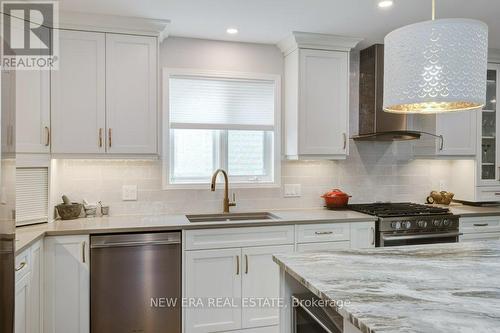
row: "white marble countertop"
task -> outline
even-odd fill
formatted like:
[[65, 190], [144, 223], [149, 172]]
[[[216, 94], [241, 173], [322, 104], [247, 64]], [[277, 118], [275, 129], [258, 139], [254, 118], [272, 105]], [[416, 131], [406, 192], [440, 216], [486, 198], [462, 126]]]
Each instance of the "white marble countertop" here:
[[380, 248], [369, 250], [354, 250], [331, 252], [275, 255], [275, 261], [291, 275], [320, 298], [331, 301], [350, 301], [339, 312], [355, 326], [363, 332], [404, 333], [442, 333], [458, 332], [483, 333], [500, 332], [500, 241]]
[[376, 221], [375, 217], [348, 210], [302, 209], [298, 210], [272, 210], [268, 211], [279, 218], [275, 220], [241, 221], [203, 222], [193, 223], [188, 221], [185, 215], [163, 215], [141, 216], [117, 216], [86, 218], [64, 221], [60, 220], [50, 223], [16, 228], [16, 253], [19, 253], [38, 239], [46, 235], [63, 235], [136, 232], [164, 231], [173, 230], [215, 228], [261, 226], [287, 224], [337, 222], [357, 222]]

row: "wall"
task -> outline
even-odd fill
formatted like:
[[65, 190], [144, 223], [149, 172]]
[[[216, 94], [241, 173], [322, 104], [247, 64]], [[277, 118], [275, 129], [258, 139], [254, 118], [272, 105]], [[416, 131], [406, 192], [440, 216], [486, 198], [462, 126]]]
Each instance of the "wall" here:
[[[411, 153], [413, 144], [406, 142], [390, 144], [369, 142], [355, 143], [351, 141], [349, 158], [345, 161], [290, 161], [282, 163], [282, 183], [302, 184], [302, 198], [283, 198], [282, 188], [236, 189], [237, 206], [233, 211], [298, 208], [313, 208], [322, 206], [321, 194], [334, 187], [339, 187], [351, 194], [353, 202], [394, 201], [407, 201], [422, 202], [430, 190], [439, 188], [440, 180], [449, 183], [449, 161], [430, 161], [414, 160]], [[115, 215], [129, 214], [194, 213], [221, 211], [222, 191], [212, 192], [205, 190], [161, 190], [161, 161], [107, 160], [58, 160], [53, 163], [54, 185], [54, 198], [59, 199], [61, 194], [65, 193], [75, 200], [101, 201], [111, 205], [111, 213]], [[181, 67], [228, 71], [235, 71], [283, 74], [283, 58], [278, 48], [268, 45], [237, 43], [180, 38], [168, 38], [161, 46], [161, 67]], [[358, 83], [358, 54], [353, 54], [351, 61], [351, 135], [357, 133]], [[137, 184], [139, 191], [138, 202], [121, 202], [121, 185]]]

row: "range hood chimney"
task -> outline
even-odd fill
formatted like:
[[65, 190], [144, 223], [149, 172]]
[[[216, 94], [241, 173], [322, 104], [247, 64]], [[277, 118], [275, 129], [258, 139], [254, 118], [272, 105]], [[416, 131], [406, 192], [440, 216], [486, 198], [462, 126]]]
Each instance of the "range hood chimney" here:
[[419, 139], [422, 133], [417, 131], [411, 131], [407, 129], [407, 115], [388, 113], [383, 111], [384, 66], [384, 44], [375, 44], [370, 47], [365, 49], [360, 52], [360, 68], [359, 91], [359, 135], [354, 137], [353, 140], [374, 141], [394, 141]]

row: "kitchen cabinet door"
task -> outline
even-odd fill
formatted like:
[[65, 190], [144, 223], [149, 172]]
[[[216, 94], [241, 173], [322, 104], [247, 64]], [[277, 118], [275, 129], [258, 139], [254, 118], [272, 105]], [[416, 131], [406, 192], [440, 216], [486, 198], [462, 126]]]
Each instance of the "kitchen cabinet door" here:
[[351, 237], [350, 242], [351, 248], [359, 249], [366, 248], [374, 248], [376, 239], [375, 228], [375, 222], [352, 222], [351, 225]]
[[106, 71], [107, 137], [107, 153], [128, 154], [157, 154], [157, 148], [157, 39], [153, 37], [134, 36], [113, 34], [106, 34]]
[[497, 100], [500, 95], [500, 64], [489, 64], [487, 74], [487, 88], [486, 105], [480, 113], [481, 117], [480, 126], [478, 126], [480, 130], [480, 150], [477, 157], [478, 165], [478, 173], [479, 185], [490, 186], [500, 186], [500, 136], [496, 133], [500, 133], [500, 119], [497, 108]]
[[45, 242], [45, 269], [44, 276], [45, 280], [44, 309], [45, 316], [44, 333], [89, 333], [90, 320], [89, 311], [90, 286], [89, 281], [89, 235], [77, 236], [68, 236], [46, 237]]
[[1, 70], [1, 120], [0, 118], [1, 129], [0, 134], [1, 138], [2, 152], [10, 155], [15, 152], [15, 145], [16, 141], [15, 132], [16, 128], [15, 127], [16, 107], [15, 84], [16, 71], [11, 71]]
[[[226, 249], [191, 251], [185, 251], [185, 277], [186, 281], [185, 290], [186, 297], [195, 301], [199, 300], [203, 301], [203, 306], [189, 306], [184, 308], [184, 325], [185, 333], [197, 333], [214, 332], [241, 329], [241, 307], [239, 303], [241, 296], [241, 249]], [[218, 306], [208, 304], [209, 299], [235, 302], [235, 308], [229, 304]]]
[[299, 131], [298, 146], [299, 155], [324, 156], [346, 156], [348, 151], [348, 116], [349, 59], [348, 52], [339, 52], [319, 50], [299, 49], [299, 101], [298, 124]]
[[105, 124], [105, 34], [89, 32], [60, 30], [60, 46], [59, 69], [51, 72], [51, 82], [52, 152], [64, 154], [97, 154], [105, 152], [104, 138]]
[[294, 251], [294, 245], [286, 245], [282, 246], [251, 247], [242, 249], [242, 298], [246, 303], [242, 308], [242, 328], [250, 328], [264, 326], [279, 325], [279, 308], [267, 306], [270, 304], [251, 304], [252, 301], [265, 299], [277, 301], [279, 297], [279, 267], [272, 259], [273, 254], [284, 253], [289, 253]]
[[37, 241], [31, 248], [31, 264], [30, 287], [30, 333], [41, 333], [43, 325], [42, 306], [43, 308], [43, 292], [42, 288], [43, 284], [43, 248], [42, 241]]
[[30, 281], [30, 273], [28, 273], [25, 275], [15, 283], [15, 333], [31, 333], [30, 320], [30, 297], [29, 299], [30, 291], [29, 283]]
[[472, 156], [476, 154], [477, 140], [477, 121], [478, 111], [467, 111], [463, 112], [455, 112], [444, 114], [436, 114], [436, 134], [443, 136], [443, 141], [441, 144], [440, 140], [433, 140], [437, 142], [437, 154], [443, 156]]
[[[46, 70], [20, 70], [16, 72], [16, 151], [20, 153], [50, 153], [50, 71]], [[38, 40], [38, 47], [42, 47], [42, 42]], [[42, 26], [40, 29], [49, 29]]]

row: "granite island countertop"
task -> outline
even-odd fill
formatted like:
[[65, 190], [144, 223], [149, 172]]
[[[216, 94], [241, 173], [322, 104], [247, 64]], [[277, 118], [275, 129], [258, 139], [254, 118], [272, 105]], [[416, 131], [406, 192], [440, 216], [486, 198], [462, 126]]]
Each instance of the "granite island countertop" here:
[[500, 241], [488, 241], [447, 244], [381, 248], [366, 250], [353, 250], [317, 253], [285, 254], [276, 255], [274, 259], [285, 271], [322, 299], [330, 301], [350, 301], [339, 312], [355, 326], [363, 332], [404, 333], [438, 333], [461, 332], [485, 333], [500, 332]]
[[16, 228], [16, 254], [18, 254], [39, 239], [45, 236], [89, 234], [138, 232], [170, 231], [175, 230], [197, 229], [264, 226], [310, 223], [339, 223], [376, 221], [375, 217], [352, 211], [347, 209], [339, 210], [315, 209], [296, 209], [292, 210], [267, 210], [278, 218], [274, 220], [219, 221], [215, 222], [201, 222], [193, 223], [188, 220], [185, 215], [145, 215], [114, 216], [90, 218], [83, 218], [65, 221], [60, 220], [50, 223]]

